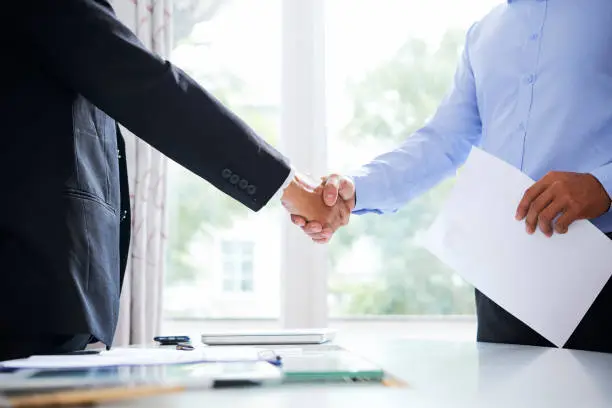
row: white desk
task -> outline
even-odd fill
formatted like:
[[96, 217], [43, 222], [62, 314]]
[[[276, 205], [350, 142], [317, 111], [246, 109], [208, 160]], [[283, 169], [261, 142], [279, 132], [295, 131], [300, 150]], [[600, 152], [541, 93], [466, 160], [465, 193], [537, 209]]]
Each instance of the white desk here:
[[283, 408], [319, 407], [324, 408], [441, 407], [555, 407], [612, 407], [612, 355], [564, 350], [504, 345], [399, 340], [375, 344], [341, 344], [346, 347], [378, 363], [389, 372], [407, 382], [408, 388], [388, 388], [378, 385], [290, 385], [268, 388], [228, 389], [176, 394], [109, 405], [113, 407], [174, 407]]

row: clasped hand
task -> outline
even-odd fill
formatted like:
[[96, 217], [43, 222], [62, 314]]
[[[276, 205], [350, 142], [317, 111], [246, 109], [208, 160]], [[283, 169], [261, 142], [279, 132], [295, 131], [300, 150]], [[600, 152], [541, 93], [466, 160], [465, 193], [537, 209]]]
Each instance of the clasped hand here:
[[[550, 172], [526, 191], [517, 209], [516, 219], [525, 222], [528, 233], [533, 234], [538, 227], [546, 236], [552, 236], [554, 231], [561, 234], [566, 233], [570, 224], [579, 219], [593, 219], [610, 210], [612, 200], [598, 180], [590, 174], [566, 172]], [[292, 223], [300, 227], [316, 243], [327, 243], [337, 229], [348, 223], [350, 215], [355, 206], [355, 187], [351, 179], [337, 175], [332, 175], [323, 179], [322, 183], [317, 186], [302, 184], [302, 188], [309, 190], [302, 202], [283, 202], [291, 214]]]
[[285, 192], [282, 199], [283, 206], [289, 211], [293, 223], [301, 228], [316, 243], [327, 243], [338, 228], [347, 224], [355, 204], [355, 186], [349, 178], [336, 175], [332, 175], [323, 179], [319, 185], [315, 185], [301, 176], [297, 176]]

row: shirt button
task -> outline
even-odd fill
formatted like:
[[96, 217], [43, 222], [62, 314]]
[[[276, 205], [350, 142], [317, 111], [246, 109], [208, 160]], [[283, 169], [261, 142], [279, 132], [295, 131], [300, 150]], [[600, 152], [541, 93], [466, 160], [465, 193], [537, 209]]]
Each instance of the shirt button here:
[[535, 75], [531, 74], [532, 75], [528, 75], [525, 79], [525, 82], [529, 84], [533, 84], [535, 81]]
[[525, 127], [524, 123], [521, 122], [519, 125], [519, 131], [525, 131]]
[[530, 36], [530, 40], [537, 40], [539, 38], [539, 34], [538, 33], [534, 33]]

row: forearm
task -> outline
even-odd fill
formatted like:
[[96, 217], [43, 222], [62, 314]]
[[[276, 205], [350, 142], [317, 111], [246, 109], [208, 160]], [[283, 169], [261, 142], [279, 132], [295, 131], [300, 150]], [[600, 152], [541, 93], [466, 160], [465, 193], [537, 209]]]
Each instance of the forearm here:
[[30, 2], [15, 2], [16, 14], [20, 18], [19, 33], [29, 39], [45, 63], [44, 67], [68, 88], [82, 95], [139, 137], [182, 165], [210, 182], [218, 188], [254, 210], [261, 208], [277, 191], [289, 173], [289, 166], [281, 154], [262, 140], [244, 123], [182, 71], [148, 51], [128, 28], [117, 20], [108, 2], [101, 0], [34, 0]]
[[475, 84], [469, 56], [469, 42], [470, 34], [474, 29], [475, 25], [468, 31], [466, 45], [458, 64], [451, 89], [427, 124], [404, 142], [400, 147], [389, 153], [380, 156], [357, 172], [353, 177], [356, 185], [356, 213], [371, 212], [383, 213], [395, 211], [411, 199], [431, 188], [447, 176], [454, 174], [456, 170], [467, 158], [473, 145], [479, 142], [482, 132], [482, 124], [479, 115]]
[[445, 135], [438, 133], [431, 128], [425, 127], [410, 137], [397, 149], [379, 156], [356, 172], [351, 175], [355, 183], [356, 191], [356, 206], [353, 212], [359, 214], [372, 212], [382, 214], [396, 211], [409, 201], [433, 187], [447, 177], [454, 175], [457, 169], [466, 159], [469, 154], [472, 145], [469, 137], [456, 137], [456, 135]]

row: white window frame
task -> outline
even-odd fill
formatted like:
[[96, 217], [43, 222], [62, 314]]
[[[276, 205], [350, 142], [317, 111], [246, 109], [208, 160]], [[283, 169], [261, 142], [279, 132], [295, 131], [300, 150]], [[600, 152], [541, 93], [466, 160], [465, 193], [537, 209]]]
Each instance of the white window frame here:
[[[221, 291], [225, 294], [249, 294], [253, 293], [255, 289], [254, 274], [254, 252], [255, 243], [245, 240], [236, 240], [224, 239], [220, 242], [221, 272]], [[251, 290], [242, 290], [242, 282], [245, 277], [245, 272], [242, 265], [246, 258], [244, 251], [245, 245], [249, 246], [251, 250], [250, 258], [251, 264], [250, 278], [251, 284]], [[231, 271], [232, 275], [231, 277], [232, 283], [232, 290], [227, 290], [225, 284], [228, 279], [227, 272], [225, 265], [228, 260], [226, 257], [225, 246], [227, 244], [239, 248], [238, 252], [234, 251], [231, 254], [229, 262], [231, 263], [234, 270]]]
[[[281, 94], [280, 133], [281, 151], [290, 158], [293, 165], [298, 171], [308, 172], [315, 178], [327, 173], [327, 158], [325, 62], [325, 33], [324, 0], [282, 0]], [[326, 246], [314, 244], [284, 216], [281, 235], [281, 290], [280, 321], [283, 328], [315, 328], [327, 326], [328, 316], [327, 293], [328, 260]]]

